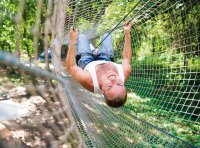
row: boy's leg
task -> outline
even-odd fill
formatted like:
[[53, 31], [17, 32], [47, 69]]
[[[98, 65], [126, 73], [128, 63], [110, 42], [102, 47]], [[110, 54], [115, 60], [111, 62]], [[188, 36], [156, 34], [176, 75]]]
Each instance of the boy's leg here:
[[[110, 57], [108, 58], [114, 58], [114, 53], [112, 43], [112, 36], [107, 34], [104, 34], [104, 36], [102, 40], [100, 41], [103, 41], [98, 51], [98, 54], [104, 54], [108, 56]], [[105, 36], [106, 38], [104, 41]]]
[[82, 34], [80, 34], [78, 38], [78, 55], [91, 54], [92, 52], [90, 48], [90, 43], [86, 35]]
[[76, 61], [77, 65], [83, 69], [84, 69], [85, 66], [93, 60], [92, 52], [90, 48], [90, 44], [88, 39], [86, 35], [82, 34], [80, 34], [78, 38], [78, 52], [76, 57]]

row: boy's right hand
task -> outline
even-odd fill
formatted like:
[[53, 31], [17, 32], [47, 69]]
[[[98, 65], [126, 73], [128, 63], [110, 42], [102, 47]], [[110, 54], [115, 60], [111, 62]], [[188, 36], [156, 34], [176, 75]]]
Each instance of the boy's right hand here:
[[70, 31], [69, 32], [70, 44], [75, 44], [77, 40], [78, 34], [78, 32], [76, 28], [71, 27]]

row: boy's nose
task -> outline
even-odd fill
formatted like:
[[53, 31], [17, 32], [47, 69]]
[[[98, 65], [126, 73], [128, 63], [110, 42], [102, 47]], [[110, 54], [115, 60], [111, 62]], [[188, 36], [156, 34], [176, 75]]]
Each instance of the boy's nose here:
[[110, 76], [109, 79], [111, 80], [115, 80], [116, 79], [115, 76]]

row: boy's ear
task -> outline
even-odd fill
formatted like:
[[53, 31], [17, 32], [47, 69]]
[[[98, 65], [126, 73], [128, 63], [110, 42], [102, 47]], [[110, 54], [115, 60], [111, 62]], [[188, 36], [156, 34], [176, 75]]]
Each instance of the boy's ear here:
[[103, 89], [102, 91], [101, 91], [103, 95], [104, 93]]

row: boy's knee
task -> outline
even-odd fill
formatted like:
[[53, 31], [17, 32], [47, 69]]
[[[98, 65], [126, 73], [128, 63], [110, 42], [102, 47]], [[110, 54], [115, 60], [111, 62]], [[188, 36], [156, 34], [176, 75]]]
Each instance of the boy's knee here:
[[105, 32], [104, 37], [112, 37], [112, 35], [110, 33], [109, 36], [107, 32], [106, 34]]
[[106, 32], [103, 37], [103, 39], [106, 37], [108, 37], [108, 34]]
[[102, 38], [103, 41], [104, 39], [112, 42], [112, 35], [110, 34], [108, 35], [107, 33], [103, 35], [105, 36]]
[[79, 38], [86, 38], [88, 37], [84, 34], [79, 34]]

